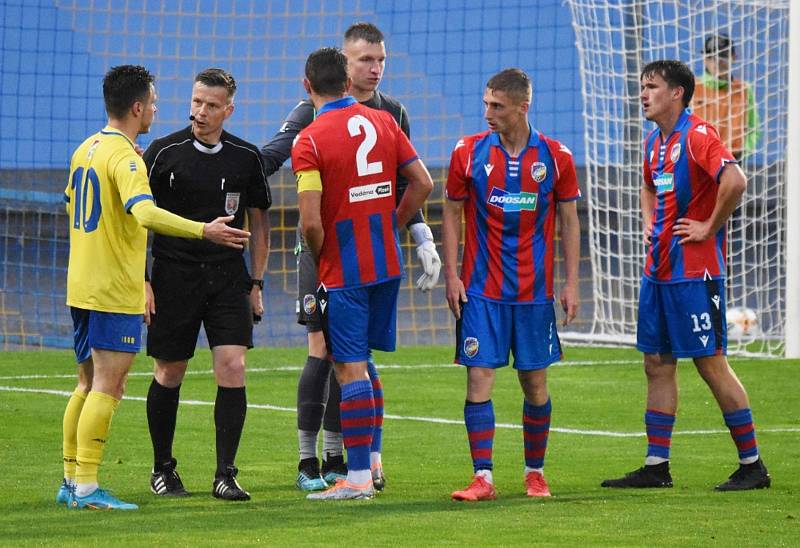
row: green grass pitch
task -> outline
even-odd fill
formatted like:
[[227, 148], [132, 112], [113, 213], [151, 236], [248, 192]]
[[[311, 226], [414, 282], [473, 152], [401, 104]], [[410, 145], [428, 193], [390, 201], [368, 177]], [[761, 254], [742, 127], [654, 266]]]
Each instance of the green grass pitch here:
[[712, 396], [688, 361], [679, 365], [681, 399], [672, 452], [673, 490], [603, 490], [598, 483], [642, 465], [646, 442], [642, 433], [645, 389], [640, 354], [628, 349], [568, 348], [565, 362], [550, 369], [549, 382], [554, 408], [545, 472], [554, 496], [544, 501], [525, 498], [522, 477], [521, 393], [511, 368], [499, 371], [494, 397], [498, 425], [494, 456], [498, 501], [470, 504], [450, 502], [449, 493], [468, 484], [471, 468], [462, 414], [466, 376], [461, 367], [450, 365], [451, 349], [430, 346], [377, 355], [385, 390], [384, 462], [388, 488], [373, 501], [309, 502], [293, 486], [296, 470], [295, 398], [297, 377], [305, 356], [304, 349], [257, 349], [248, 354], [248, 416], [237, 462], [241, 484], [252, 493], [253, 501], [235, 504], [214, 499], [209, 495], [214, 468], [213, 399], [216, 391], [207, 350], [198, 351], [182, 389], [175, 449], [184, 483], [195, 496], [179, 500], [157, 498], [148, 491], [151, 456], [144, 401], [150, 380], [148, 359], [139, 355], [128, 383], [127, 396], [115, 415], [100, 480], [121, 498], [141, 505], [138, 512], [75, 512], [55, 505], [54, 496], [61, 479], [61, 421], [67, 393], [74, 387], [74, 363], [70, 352], [3, 353], [0, 357], [0, 461], [5, 471], [0, 506], [0, 544], [9, 545], [316, 545], [429, 545], [800, 546], [800, 361], [732, 358], [731, 362], [750, 393], [762, 454], [773, 478], [772, 489], [742, 493], [716, 493], [711, 489], [736, 469], [736, 452]]

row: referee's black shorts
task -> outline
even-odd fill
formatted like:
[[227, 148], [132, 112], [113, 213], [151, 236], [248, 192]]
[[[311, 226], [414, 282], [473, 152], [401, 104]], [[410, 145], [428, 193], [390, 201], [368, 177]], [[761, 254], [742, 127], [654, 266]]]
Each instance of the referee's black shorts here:
[[190, 359], [194, 354], [201, 323], [204, 327], [210, 348], [222, 345], [238, 345], [253, 348], [252, 336], [253, 322], [250, 300], [250, 278], [243, 256], [236, 259], [210, 263], [192, 263], [159, 258], [153, 260], [151, 282], [155, 298], [156, 315], [152, 316], [147, 338], [147, 355], [166, 361], [181, 361]]

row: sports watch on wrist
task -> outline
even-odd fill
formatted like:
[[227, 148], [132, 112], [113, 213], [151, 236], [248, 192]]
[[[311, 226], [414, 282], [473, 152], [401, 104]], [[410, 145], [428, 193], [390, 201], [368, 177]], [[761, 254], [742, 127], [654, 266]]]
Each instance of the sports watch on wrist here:
[[252, 290], [253, 287], [258, 286], [261, 291], [264, 287], [264, 283], [263, 279], [251, 279], [250, 282], [250, 289]]

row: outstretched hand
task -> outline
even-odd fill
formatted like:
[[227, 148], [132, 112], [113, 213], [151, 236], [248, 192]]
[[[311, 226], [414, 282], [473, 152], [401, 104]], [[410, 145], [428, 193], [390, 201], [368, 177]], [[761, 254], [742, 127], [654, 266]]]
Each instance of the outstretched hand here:
[[250, 232], [231, 227], [226, 224], [234, 219], [234, 215], [233, 216], [219, 217], [209, 223], [204, 223], [203, 234], [203, 238], [217, 244], [237, 249], [242, 249], [248, 240]]

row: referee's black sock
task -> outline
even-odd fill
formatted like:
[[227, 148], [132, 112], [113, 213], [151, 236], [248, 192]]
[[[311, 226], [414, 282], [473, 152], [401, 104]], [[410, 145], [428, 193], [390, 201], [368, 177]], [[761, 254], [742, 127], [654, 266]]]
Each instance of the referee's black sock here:
[[231, 388], [218, 386], [214, 413], [216, 430], [217, 476], [224, 475], [227, 466], [233, 466], [242, 432], [246, 414], [246, 394], [245, 387]]
[[176, 420], [179, 403], [180, 384], [174, 388], [169, 388], [161, 385], [153, 378], [148, 392], [146, 408], [149, 430], [154, 452], [154, 470], [159, 471], [162, 465], [170, 462], [172, 458], [172, 448], [176, 424]]

